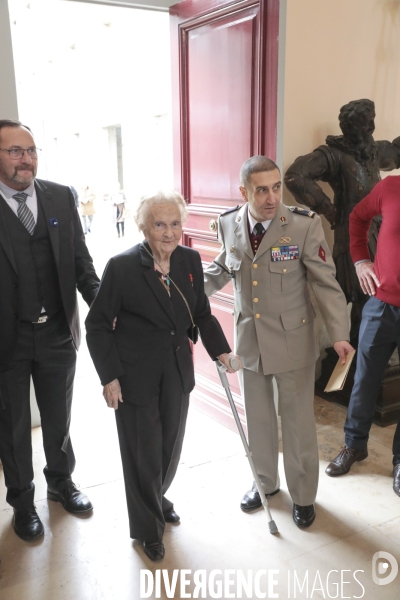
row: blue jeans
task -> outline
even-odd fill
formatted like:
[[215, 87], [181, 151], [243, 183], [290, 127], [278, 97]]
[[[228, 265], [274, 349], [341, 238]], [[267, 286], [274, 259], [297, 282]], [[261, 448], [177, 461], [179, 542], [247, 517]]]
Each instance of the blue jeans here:
[[[372, 295], [363, 308], [359, 337], [355, 378], [344, 428], [345, 434], [345, 442], [349, 447], [359, 450], [366, 448], [375, 409], [376, 402], [382, 382], [385, 369], [392, 354], [396, 347], [400, 348], [400, 308], [383, 302]], [[395, 432], [393, 443], [393, 464], [400, 464], [400, 419]]]

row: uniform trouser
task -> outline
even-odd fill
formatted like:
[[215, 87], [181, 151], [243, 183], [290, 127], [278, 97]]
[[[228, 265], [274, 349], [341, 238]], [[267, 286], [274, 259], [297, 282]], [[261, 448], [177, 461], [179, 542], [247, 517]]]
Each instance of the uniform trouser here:
[[74, 374], [75, 374], [76, 352], [64, 314], [62, 310], [43, 324], [20, 323], [17, 347], [12, 360], [5, 366], [0, 366], [0, 457], [3, 465], [5, 482], [8, 489], [7, 502], [16, 509], [23, 510], [32, 508], [34, 494], [31, 435], [30, 394], [30, 379], [32, 375], [38, 407], [40, 412], [44, 448], [47, 464], [44, 470], [47, 482], [54, 487], [70, 477], [75, 465], [75, 460], [69, 433]]
[[190, 395], [183, 393], [183, 387], [174, 352], [170, 351], [160, 383], [159, 398], [151, 398], [145, 405], [136, 405], [128, 401], [128, 395], [122, 387], [122, 395], [125, 399], [115, 412], [122, 460], [131, 538], [149, 542], [158, 542], [162, 540], [165, 526], [163, 512], [173, 507], [173, 503], [164, 497], [172, 482], [178, 467], [184, 436]]
[[[400, 349], [400, 308], [383, 302], [375, 297], [371, 297], [364, 306], [360, 328], [355, 377], [344, 428], [345, 432], [345, 442], [349, 447], [359, 450], [366, 448], [374, 414], [376, 401], [381, 387], [385, 369], [396, 346]], [[393, 464], [400, 464], [400, 418], [399, 420], [393, 442]]]
[[279, 487], [278, 461], [279, 451], [278, 424], [274, 401], [272, 378], [275, 377], [278, 389], [282, 436], [284, 466], [288, 489], [294, 503], [305, 506], [313, 503], [317, 493], [319, 470], [318, 448], [313, 404], [314, 398], [315, 364], [303, 368], [274, 375], [265, 375], [261, 372], [254, 372], [244, 368], [239, 373], [239, 381], [245, 405], [250, 450], [266, 494], [271, 493]]

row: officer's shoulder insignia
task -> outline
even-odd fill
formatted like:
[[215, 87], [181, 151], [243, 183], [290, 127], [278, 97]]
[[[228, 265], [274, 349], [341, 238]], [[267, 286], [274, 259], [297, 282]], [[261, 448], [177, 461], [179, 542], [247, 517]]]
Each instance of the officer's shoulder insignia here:
[[222, 217], [235, 211], [239, 210], [239, 209], [243, 206], [239, 204], [239, 205], [230, 208], [226, 211], [220, 215]]
[[297, 206], [292, 206], [288, 207], [291, 212], [304, 216], [307, 216], [313, 219], [316, 214], [317, 213], [313, 211], [308, 209]]

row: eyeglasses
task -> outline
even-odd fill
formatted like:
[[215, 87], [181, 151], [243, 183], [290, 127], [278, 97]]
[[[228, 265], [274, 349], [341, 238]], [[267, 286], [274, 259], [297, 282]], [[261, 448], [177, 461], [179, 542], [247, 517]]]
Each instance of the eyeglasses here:
[[25, 152], [26, 152], [31, 159], [36, 159], [40, 153], [41, 149], [35, 147], [31, 147], [26, 149], [21, 148], [17, 148], [7, 149], [0, 148], [1, 151], [5, 151], [8, 152], [11, 159], [19, 159], [23, 157]]

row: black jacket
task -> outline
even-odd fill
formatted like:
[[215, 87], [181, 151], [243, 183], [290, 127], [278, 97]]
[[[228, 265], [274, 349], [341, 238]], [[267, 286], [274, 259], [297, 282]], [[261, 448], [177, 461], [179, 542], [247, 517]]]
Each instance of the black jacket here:
[[[86, 246], [81, 224], [71, 191], [68, 187], [42, 180], [35, 180], [35, 185], [38, 203], [41, 204], [45, 217], [58, 274], [63, 306], [75, 346], [79, 348], [80, 338], [80, 329], [76, 291], [77, 287], [86, 302], [90, 305], [96, 294], [99, 284], [99, 280], [95, 272], [92, 259]], [[1, 333], [0, 354], [0, 364], [5, 365], [12, 359], [17, 342], [19, 326], [19, 292], [18, 288], [19, 280], [14, 253], [18, 251], [11, 239], [4, 219], [5, 201], [0, 195], [0, 329]]]
[[[152, 259], [140, 244], [109, 260], [98, 293], [86, 319], [87, 341], [92, 358], [103, 385], [117, 378], [121, 381], [123, 400], [137, 404], [146, 404], [151, 398], [158, 397], [158, 391], [167, 353], [173, 351], [176, 355], [185, 393], [189, 393], [194, 387], [194, 374], [192, 354], [187, 331], [191, 324], [187, 307], [171, 282], [171, 299], [154, 270]], [[215, 359], [219, 354], [231, 351], [217, 319], [212, 316], [209, 303], [204, 291], [203, 271], [200, 256], [196, 251], [179, 245], [172, 254], [170, 276], [184, 295], [190, 307], [195, 324], [199, 326], [202, 343], [211, 357]], [[113, 319], [117, 316], [116, 329], [112, 329]]]

